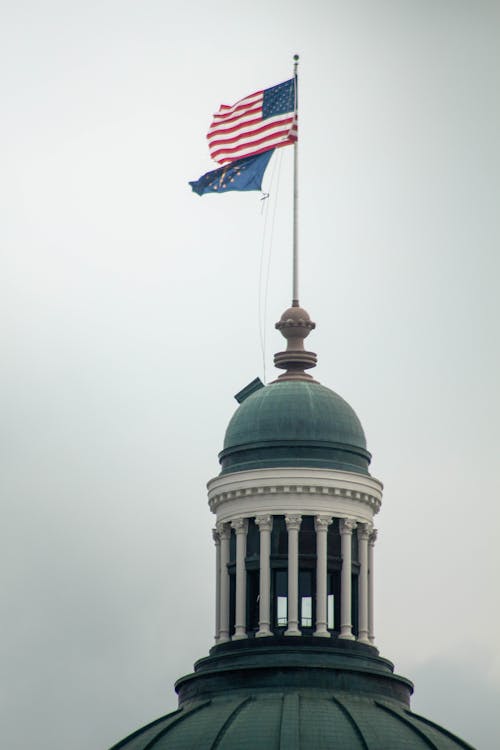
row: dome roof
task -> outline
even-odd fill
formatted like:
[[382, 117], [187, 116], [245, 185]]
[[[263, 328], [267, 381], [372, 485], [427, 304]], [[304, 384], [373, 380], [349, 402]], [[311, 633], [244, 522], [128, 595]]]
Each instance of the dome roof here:
[[279, 651], [263, 644], [239, 643], [212, 648], [211, 656], [195, 665], [196, 673], [178, 681], [180, 708], [142, 728], [114, 746], [113, 750], [251, 750], [257, 747], [267, 750], [398, 750], [472, 750], [468, 744], [432, 722], [412, 713], [409, 708], [409, 696], [413, 686], [407, 680], [392, 674], [392, 664], [377, 656], [376, 649], [348, 643], [346, 647], [316, 648], [312, 640], [302, 652], [293, 646]]
[[359, 419], [349, 404], [336, 393], [315, 381], [295, 380], [282, 380], [261, 388], [246, 398], [233, 415], [226, 432], [223, 450], [219, 456], [223, 474], [250, 469], [291, 466], [329, 468], [367, 474], [371, 456], [366, 449], [366, 439]]
[[112, 750], [200, 750], [254, 750], [257, 746], [264, 750], [409, 750], [463, 750], [471, 746], [436, 725], [387, 700], [377, 700], [370, 696], [357, 696], [341, 693], [318, 696], [309, 692], [285, 691], [272, 693], [261, 692], [250, 696], [241, 694], [218, 697], [187, 706], [152, 723], [117, 745]]

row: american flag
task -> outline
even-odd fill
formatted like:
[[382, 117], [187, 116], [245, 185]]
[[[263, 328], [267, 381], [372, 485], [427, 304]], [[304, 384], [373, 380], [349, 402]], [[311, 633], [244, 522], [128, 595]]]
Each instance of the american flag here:
[[242, 158], [259, 154], [271, 149], [291, 144], [297, 140], [297, 120], [295, 110], [295, 78], [289, 80], [268, 89], [256, 92], [240, 100], [232, 106], [222, 104], [215, 115], [207, 136], [211, 158], [221, 164], [225, 164]]

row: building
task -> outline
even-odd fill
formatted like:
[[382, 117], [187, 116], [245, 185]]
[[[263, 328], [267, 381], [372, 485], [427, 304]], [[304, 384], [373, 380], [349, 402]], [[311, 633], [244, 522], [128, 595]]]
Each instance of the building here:
[[236, 396], [239, 405], [227, 428], [223, 449], [220, 454], [221, 474], [208, 483], [209, 506], [216, 517], [214, 536], [216, 555], [216, 613], [215, 644], [207, 657], [196, 662], [193, 673], [178, 680], [175, 687], [179, 697], [179, 709], [147, 725], [114, 746], [114, 750], [386, 750], [421, 749], [449, 750], [472, 747], [431, 721], [410, 712], [411, 681], [394, 673], [392, 663], [380, 656], [375, 645], [373, 581], [376, 532], [373, 522], [382, 502], [382, 484], [369, 473], [370, 457], [361, 423], [350, 405], [334, 392], [315, 381], [307, 371], [316, 365], [316, 355], [304, 349], [304, 339], [315, 326], [305, 310], [295, 305], [284, 312], [277, 326], [287, 341], [287, 349], [275, 355], [275, 365], [285, 372], [266, 387], [257, 378]]

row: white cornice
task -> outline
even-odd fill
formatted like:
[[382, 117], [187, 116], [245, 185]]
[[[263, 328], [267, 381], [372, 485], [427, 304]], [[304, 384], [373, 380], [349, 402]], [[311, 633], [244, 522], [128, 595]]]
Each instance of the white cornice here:
[[382, 499], [382, 483], [373, 477], [337, 470], [302, 468], [276, 468], [233, 473], [216, 477], [208, 482], [208, 496], [210, 509], [220, 518], [228, 518], [240, 513], [247, 516], [256, 513], [280, 514], [287, 511], [299, 511], [307, 513], [334, 513], [341, 516], [354, 515], [361, 519], [367, 520], [379, 511]]

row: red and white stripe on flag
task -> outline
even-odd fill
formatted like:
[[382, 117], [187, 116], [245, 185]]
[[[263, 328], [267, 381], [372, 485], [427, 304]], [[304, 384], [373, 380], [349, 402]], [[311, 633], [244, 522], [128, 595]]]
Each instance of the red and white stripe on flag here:
[[249, 95], [232, 106], [221, 105], [213, 120], [207, 135], [211, 157], [221, 165], [239, 159], [259, 154], [271, 149], [288, 145], [297, 140], [297, 119], [293, 111], [265, 118], [262, 115], [264, 90]]

